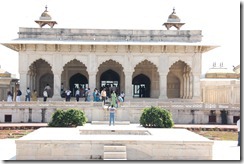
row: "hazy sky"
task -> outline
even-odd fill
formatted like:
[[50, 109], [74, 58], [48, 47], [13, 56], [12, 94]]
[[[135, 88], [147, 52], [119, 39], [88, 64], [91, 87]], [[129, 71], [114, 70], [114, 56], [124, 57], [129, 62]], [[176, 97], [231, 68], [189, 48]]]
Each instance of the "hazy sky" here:
[[[235, 0], [148, 0], [1, 0], [0, 3], [1, 8], [0, 13], [1, 26], [0, 35], [0, 42], [9, 41], [18, 37], [17, 33], [20, 27], [39, 27], [34, 21], [39, 19], [41, 13], [44, 11], [47, 4], [49, 13], [58, 23], [54, 28], [81, 28], [112, 29], [138, 29], [167, 30], [162, 24], [167, 21], [168, 17], [172, 12], [172, 9], [175, 8], [176, 13], [180, 18], [182, 22], [187, 23], [180, 29], [185, 30], [202, 30], [203, 38], [202, 42], [221, 46], [211, 51], [203, 54], [202, 69], [203, 75], [216, 61], [217, 65], [223, 61], [224, 67], [231, 68], [240, 64], [240, 7], [241, 1]], [[1, 68], [9, 72], [18, 76], [18, 53], [1, 45], [0, 48], [0, 62]]]

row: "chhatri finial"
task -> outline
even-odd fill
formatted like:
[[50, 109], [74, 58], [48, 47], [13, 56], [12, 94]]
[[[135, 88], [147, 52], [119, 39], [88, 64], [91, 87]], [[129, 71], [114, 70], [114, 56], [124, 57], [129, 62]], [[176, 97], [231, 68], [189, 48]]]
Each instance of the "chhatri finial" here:
[[47, 4], [45, 7], [45, 10], [41, 15], [40, 19], [35, 21], [41, 28], [46, 25], [49, 25], [52, 29], [54, 25], [58, 23], [57, 22], [52, 20], [52, 18], [49, 14], [47, 10]]
[[176, 14], [175, 9], [175, 7], [173, 7], [173, 11], [172, 14]]
[[180, 30], [181, 26], [185, 24], [186, 23], [182, 23], [181, 24], [180, 19], [176, 14], [175, 9], [175, 7], [173, 7], [173, 11], [169, 16], [167, 22], [166, 21], [163, 25], [167, 28], [168, 31], [173, 25], [177, 30]]

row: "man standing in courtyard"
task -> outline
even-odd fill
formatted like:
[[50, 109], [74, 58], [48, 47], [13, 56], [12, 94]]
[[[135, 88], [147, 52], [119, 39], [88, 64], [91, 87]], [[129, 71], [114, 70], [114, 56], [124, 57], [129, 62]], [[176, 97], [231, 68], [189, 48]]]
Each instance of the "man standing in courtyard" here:
[[114, 126], [115, 124], [115, 111], [116, 109], [112, 104], [109, 108], [110, 117], [109, 121], [109, 125], [110, 127], [112, 122]]

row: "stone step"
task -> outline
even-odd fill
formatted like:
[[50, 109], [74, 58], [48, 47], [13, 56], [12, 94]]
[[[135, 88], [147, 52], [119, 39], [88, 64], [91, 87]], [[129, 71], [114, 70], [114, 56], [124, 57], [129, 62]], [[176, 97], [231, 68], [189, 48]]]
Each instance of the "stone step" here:
[[[109, 123], [109, 121], [92, 121], [91, 124], [104, 125], [104, 124], [108, 125]], [[115, 125], [130, 125], [130, 121], [115, 121]]]
[[104, 152], [104, 160], [111, 159], [109, 160], [115, 159], [113, 160], [122, 159], [126, 159], [126, 152]]
[[127, 159], [126, 150], [126, 146], [120, 145], [104, 145], [104, 155], [103, 159], [106, 160], [125, 160]]
[[126, 152], [126, 146], [111, 145], [106, 145], [108, 146], [104, 146], [104, 152]]
[[106, 160], [128, 160], [126, 159], [103, 159]]

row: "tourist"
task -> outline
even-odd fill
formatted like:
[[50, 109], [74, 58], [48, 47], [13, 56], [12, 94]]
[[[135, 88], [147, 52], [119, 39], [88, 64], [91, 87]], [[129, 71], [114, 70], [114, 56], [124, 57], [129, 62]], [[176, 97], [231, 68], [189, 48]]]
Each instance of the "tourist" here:
[[84, 96], [84, 90], [82, 86], [80, 89], [80, 94], [83, 99]]
[[120, 97], [124, 100], [122, 102], [126, 101], [125, 100], [124, 97], [125, 99], [125, 93], [122, 91], [120, 95]]
[[115, 111], [116, 109], [112, 104], [109, 108], [110, 117], [109, 122], [109, 126], [111, 126], [112, 121], [114, 126], [115, 124]]
[[12, 98], [13, 95], [12, 95], [11, 91], [8, 91], [7, 96], [7, 102], [12, 102], [13, 99]]
[[102, 99], [100, 99], [101, 96], [99, 92], [97, 91], [96, 97], [96, 101], [98, 102]]
[[51, 88], [48, 83], [47, 85], [46, 83], [46, 85], [44, 89], [45, 91], [45, 88], [48, 94], [48, 96], [51, 96]]
[[89, 87], [85, 93], [85, 100], [89, 102], [91, 101], [91, 92]]
[[106, 92], [106, 88], [104, 88], [101, 92], [102, 102], [103, 100], [104, 104], [105, 106], [105, 101], [107, 96]]
[[44, 89], [43, 94], [43, 101], [46, 102], [47, 100], [48, 94], [47, 89]]
[[71, 92], [68, 88], [65, 92], [66, 94], [66, 101], [70, 101], [71, 97]]
[[34, 89], [31, 95], [32, 101], [37, 101], [37, 91]]
[[17, 89], [16, 100], [16, 102], [20, 102], [22, 93], [20, 89]]
[[30, 87], [27, 87], [25, 99], [25, 101], [30, 101], [31, 91], [29, 88]]
[[79, 102], [80, 95], [80, 91], [79, 88], [78, 88], [75, 93], [76, 101]]
[[238, 134], [238, 142], [237, 146], [240, 146], [240, 141], [241, 143], [240, 138], [240, 134], [241, 136], [240, 131], [240, 120], [239, 118], [237, 122]]
[[97, 100], [97, 94], [98, 92], [96, 87], [93, 92], [93, 101], [96, 102]]
[[112, 106], [117, 107], [117, 96], [114, 90], [111, 95], [111, 105], [114, 105]]

